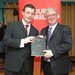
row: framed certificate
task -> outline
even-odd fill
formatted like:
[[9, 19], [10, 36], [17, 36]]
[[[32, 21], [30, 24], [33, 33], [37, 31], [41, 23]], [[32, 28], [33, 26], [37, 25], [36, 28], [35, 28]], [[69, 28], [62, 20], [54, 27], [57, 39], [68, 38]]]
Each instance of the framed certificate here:
[[31, 45], [31, 56], [43, 56], [44, 54], [42, 51], [46, 49], [46, 43], [45, 38], [42, 38], [42, 39], [38, 37], [35, 37], [35, 39], [33, 43]]

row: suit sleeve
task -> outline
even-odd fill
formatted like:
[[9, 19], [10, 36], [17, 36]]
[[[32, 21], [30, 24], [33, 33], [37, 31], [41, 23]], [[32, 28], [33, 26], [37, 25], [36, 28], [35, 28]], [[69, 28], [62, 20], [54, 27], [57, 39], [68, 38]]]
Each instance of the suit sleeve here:
[[12, 32], [14, 32], [14, 26], [13, 28], [14, 25], [12, 23], [8, 25], [5, 31], [4, 38], [3, 37], [3, 42], [6, 46], [19, 48], [20, 47], [20, 43], [21, 39], [17, 38], [13, 38], [13, 35], [16, 35]]
[[[62, 37], [61, 43], [56, 45], [53, 49], [52, 52], [55, 58], [56, 58], [66, 53], [68, 53], [69, 49], [70, 51], [72, 47], [72, 37], [70, 28], [66, 27], [64, 27], [62, 31], [62, 35], [61, 39]], [[59, 36], [60, 36], [60, 35], [59, 34]]]

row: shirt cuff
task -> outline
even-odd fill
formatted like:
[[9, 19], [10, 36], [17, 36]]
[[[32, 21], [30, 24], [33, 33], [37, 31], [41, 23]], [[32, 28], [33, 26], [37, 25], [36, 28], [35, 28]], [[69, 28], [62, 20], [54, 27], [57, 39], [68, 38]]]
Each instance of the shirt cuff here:
[[24, 46], [24, 40], [26, 39], [21, 39], [20, 48], [23, 48]]
[[49, 50], [50, 55], [53, 56], [54, 56], [51, 50]]

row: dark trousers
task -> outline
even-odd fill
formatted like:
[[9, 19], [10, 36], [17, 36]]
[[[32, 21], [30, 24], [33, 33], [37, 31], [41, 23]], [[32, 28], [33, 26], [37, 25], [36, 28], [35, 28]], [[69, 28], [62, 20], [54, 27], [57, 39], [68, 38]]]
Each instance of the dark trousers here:
[[[43, 69], [44, 75], [56, 75], [54, 74], [53, 73], [51, 67], [50, 62], [48, 62], [44, 60], [43, 64], [44, 62], [43, 67]], [[58, 74], [61, 75], [68, 75], [68, 73], [64, 74]]]
[[15, 72], [5, 69], [4, 73], [6, 73], [3, 75], [33, 75], [33, 73], [31, 72], [25, 72], [26, 70], [25, 69], [25, 65], [23, 63], [23, 65], [19, 72]]
[[3, 75], [32, 75], [28, 73], [23, 71], [24, 72], [19, 71], [21, 72], [14, 72], [7, 70], [5, 70], [5, 74]]

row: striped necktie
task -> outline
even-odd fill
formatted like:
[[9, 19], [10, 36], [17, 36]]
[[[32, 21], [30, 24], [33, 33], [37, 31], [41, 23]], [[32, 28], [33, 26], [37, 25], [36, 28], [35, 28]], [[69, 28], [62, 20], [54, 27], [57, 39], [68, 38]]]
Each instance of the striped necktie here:
[[49, 27], [48, 29], [48, 33], [47, 37], [48, 35], [47, 44], [47, 49], [49, 49], [48, 44], [49, 44], [49, 40], [51, 37], [51, 33], [52, 27]]
[[48, 32], [48, 41], [51, 37], [51, 33], [52, 27], [49, 27]]

